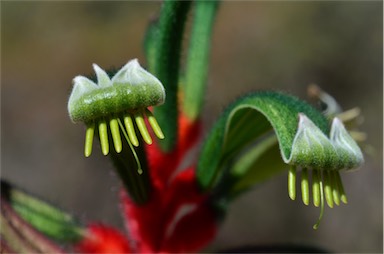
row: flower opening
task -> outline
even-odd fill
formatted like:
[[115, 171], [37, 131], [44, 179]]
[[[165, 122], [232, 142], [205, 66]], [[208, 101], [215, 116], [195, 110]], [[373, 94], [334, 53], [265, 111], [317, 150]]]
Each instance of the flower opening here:
[[93, 66], [97, 79], [97, 84], [88, 78], [81, 76], [74, 77], [74, 86], [68, 102], [68, 110], [70, 118], [74, 122], [84, 122], [87, 126], [86, 130], [85, 147], [85, 156], [88, 157], [92, 154], [92, 147], [95, 130], [97, 131], [100, 139], [102, 153], [106, 156], [109, 152], [108, 129], [110, 129], [114, 147], [117, 153], [122, 151], [121, 130], [128, 143], [134, 146], [139, 146], [139, 140], [136, 134], [137, 130], [141, 135], [142, 139], [148, 144], [152, 144], [152, 139], [146, 126], [144, 118], [148, 118], [148, 122], [156, 136], [160, 139], [164, 138], [162, 130], [148, 107], [163, 104], [165, 99], [165, 91], [163, 86], [157, 78], [142, 68], [136, 59], [130, 61], [124, 66], [111, 78], [109, 77], [105, 71], [95, 64]]
[[[310, 184], [312, 184], [312, 190], [313, 204], [317, 207], [321, 206], [321, 211], [319, 219], [313, 228], [317, 229], [320, 221], [323, 215], [324, 207], [324, 200], [330, 208], [334, 208], [334, 204], [347, 203], [347, 199], [339, 172], [345, 170], [356, 168], [360, 166], [364, 160], [361, 150], [353, 139], [349, 134], [342, 123], [338, 118], [334, 118], [328, 138], [308, 117], [303, 114], [299, 114], [299, 125], [292, 147], [291, 155], [288, 159], [283, 155], [284, 161], [291, 165], [288, 174], [288, 192], [289, 196], [292, 200], [296, 200], [296, 172], [298, 167], [302, 167], [300, 184], [301, 188], [302, 200], [305, 205], [309, 205], [310, 201]], [[313, 179], [310, 183], [310, 175]], [[313, 173], [309, 174], [310, 168]]]

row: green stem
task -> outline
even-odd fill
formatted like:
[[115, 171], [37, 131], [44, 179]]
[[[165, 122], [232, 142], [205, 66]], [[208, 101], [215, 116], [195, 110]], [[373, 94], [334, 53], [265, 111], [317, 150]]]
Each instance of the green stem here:
[[153, 53], [151, 53], [155, 60], [147, 60], [154, 69], [154, 74], [163, 84], [167, 94], [166, 102], [162, 105], [155, 108], [154, 113], [159, 124], [162, 128], [166, 139], [159, 141], [162, 151], [171, 151], [174, 147], [177, 141], [177, 128], [178, 108], [177, 97], [179, 70], [180, 54], [182, 46], [182, 39], [185, 23], [190, 5], [190, 1], [181, 1], [165, 0], [162, 6], [157, 33], [151, 36], [152, 41], [149, 44], [153, 46]]
[[210, 46], [211, 42], [212, 30], [217, 9], [218, 1], [195, 1], [195, 10], [188, 54], [186, 65], [186, 69], [184, 85], [184, 92], [183, 111], [189, 119], [194, 120], [198, 117], [202, 109], [205, 89], [207, 80]]
[[118, 123], [122, 132], [123, 132], [123, 136], [126, 140], [126, 142], [122, 142], [123, 147], [121, 153], [116, 153], [115, 149], [111, 149], [110, 157], [114, 163], [117, 172], [124, 185], [125, 188], [129, 193], [134, 202], [138, 204], [143, 204], [149, 199], [150, 191], [150, 185], [147, 162], [144, 152], [143, 143], [141, 138], [140, 143], [138, 147], [136, 148], [131, 144], [127, 133], [125, 129], [121, 119], [118, 119]]

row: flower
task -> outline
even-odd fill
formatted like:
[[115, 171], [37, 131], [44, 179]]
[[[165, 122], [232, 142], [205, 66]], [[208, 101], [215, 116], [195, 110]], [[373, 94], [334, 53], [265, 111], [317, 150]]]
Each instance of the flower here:
[[360, 149], [356, 143], [349, 134], [342, 123], [337, 117], [333, 119], [329, 138], [307, 117], [303, 114], [299, 114], [299, 125], [292, 146], [290, 157], [288, 158], [282, 153], [283, 158], [285, 162], [292, 165], [289, 170], [288, 177], [288, 189], [289, 197], [294, 201], [296, 197], [296, 168], [299, 166], [303, 168], [301, 176], [301, 184], [302, 200], [305, 205], [309, 205], [309, 178], [308, 169], [312, 168], [312, 186], [313, 202], [316, 207], [321, 206], [321, 212], [319, 220], [314, 226], [316, 230], [323, 214], [324, 195], [329, 208], [333, 208], [334, 204], [339, 205], [340, 201], [347, 204], [347, 199], [339, 172], [340, 170], [357, 168], [364, 162], [364, 158]]
[[[93, 65], [97, 78], [97, 84], [88, 78], [81, 76], [74, 77], [74, 86], [68, 102], [68, 110], [70, 118], [74, 122], [83, 122], [87, 125], [85, 145], [85, 156], [89, 157], [92, 151], [93, 136], [97, 125], [101, 144], [101, 148], [104, 155], [109, 154], [109, 147], [107, 127], [108, 123], [111, 132], [114, 145], [116, 152], [120, 153], [122, 149], [121, 137], [119, 127], [128, 141], [134, 146], [138, 146], [139, 142], [135, 132], [134, 119], [135, 123], [145, 142], [151, 144], [152, 140], [146, 127], [144, 120], [145, 115], [157, 138], [163, 139], [164, 136], [154, 116], [147, 108], [151, 106], [159, 105], [163, 103], [165, 99], [165, 93], [164, 88], [160, 81], [154, 76], [142, 68], [136, 59], [130, 61], [125, 65], [110, 79], [106, 72], [97, 65]], [[124, 129], [122, 122], [126, 125]]]

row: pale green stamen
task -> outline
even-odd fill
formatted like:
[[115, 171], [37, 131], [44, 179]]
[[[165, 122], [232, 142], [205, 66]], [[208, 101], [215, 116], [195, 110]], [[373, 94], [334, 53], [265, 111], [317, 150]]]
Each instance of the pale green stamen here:
[[99, 135], [101, 146], [102, 152], [105, 156], [106, 155], [109, 153], [108, 132], [107, 134], [107, 124], [105, 120], [103, 120], [99, 122]]
[[318, 170], [313, 170], [312, 173], [312, 186], [313, 200], [314, 206], [319, 207], [321, 201], [321, 197], [320, 180], [320, 171]]
[[91, 155], [92, 151], [93, 138], [94, 138], [95, 123], [90, 123], [92, 124], [87, 125], [86, 132], [85, 142], [85, 146], [84, 153], [85, 151], [85, 156], [88, 157]]
[[139, 130], [143, 140], [148, 144], [152, 144], [152, 139], [146, 126], [144, 118], [146, 115], [149, 123], [152, 128], [154, 133], [159, 139], [163, 139], [164, 135], [158, 123], [152, 113], [147, 109], [144, 111], [136, 112], [135, 114], [131, 115], [128, 114], [123, 117], [125, 129], [123, 125], [118, 126], [121, 121], [119, 118], [114, 118], [107, 120], [103, 119], [95, 122], [90, 123], [87, 125], [84, 151], [86, 157], [90, 156], [92, 152], [92, 147], [94, 134], [96, 124], [98, 127], [98, 132], [100, 140], [102, 152], [106, 156], [109, 152], [108, 129], [108, 125], [111, 132], [112, 137], [115, 150], [119, 154], [122, 150], [122, 142], [121, 138], [120, 129], [126, 133], [131, 145], [138, 147], [139, 145], [139, 141], [135, 130]]
[[330, 208], [333, 208], [333, 198], [332, 189], [331, 174], [329, 170], [327, 171], [326, 171], [323, 177], [324, 179], [324, 185], [325, 198], [327, 203]]
[[293, 200], [295, 200], [296, 196], [296, 167], [294, 166], [290, 166], [288, 174], [288, 191], [289, 197]]
[[137, 172], [140, 174], [144, 173], [143, 172], [140, 161], [135, 150], [130, 141], [130, 139], [127, 132], [126, 132], [122, 123], [120, 120], [121, 119], [118, 119], [118, 123], [120, 126], [122, 130], [124, 136], [131, 150], [137, 164]]
[[341, 174], [337, 173], [335, 175], [336, 180], [335, 183], [338, 187], [338, 188], [340, 195], [340, 199], [343, 203], [347, 204], [347, 199], [344, 189], [341, 179], [340, 175]]
[[164, 139], [164, 135], [156, 119], [152, 113], [152, 112], [147, 109], [146, 110], [145, 112], [148, 119], [149, 123], [151, 126], [156, 136], [160, 139]]
[[124, 122], [127, 132], [128, 137], [132, 144], [133, 145], [137, 147], [139, 146], [139, 143], [136, 135], [135, 128], [133, 124], [133, 122], [131, 116], [128, 115], [124, 117]]
[[[338, 171], [330, 170], [312, 169], [312, 190], [313, 204], [321, 209], [319, 218], [313, 228], [317, 229], [322, 218], [324, 213], [324, 207], [326, 202], [330, 208], [333, 208], [334, 204], [338, 205], [342, 202], [347, 203], [346, 197], [340, 176]], [[310, 201], [310, 186], [309, 171], [307, 168], [303, 168], [301, 175], [301, 184], [302, 200], [305, 205], [309, 205]], [[296, 197], [296, 172], [297, 170], [295, 166], [291, 165], [288, 171], [288, 191], [289, 197], [294, 201]]]
[[322, 176], [322, 172], [319, 172], [320, 176], [319, 175], [320, 182], [319, 180], [320, 194], [320, 214], [318, 219], [316, 223], [313, 227], [313, 229], [317, 230], [322, 219], [324, 212], [324, 192], [323, 183], [321, 179], [323, 178]]
[[110, 120], [110, 128], [114, 145], [116, 153], [120, 153], [122, 149], [122, 144], [119, 127], [118, 122], [116, 118]]
[[308, 173], [308, 169], [304, 168], [302, 171], [301, 180], [301, 184], [302, 200], [305, 205], [308, 205], [309, 203], [309, 188]]
[[152, 140], [145, 124], [144, 118], [142, 113], [136, 113], [134, 117], [138, 128], [142, 136], [144, 141], [148, 144], [152, 144]]
[[338, 174], [338, 172], [336, 171], [332, 171], [331, 174], [332, 188], [333, 200], [336, 205], [340, 205], [340, 194], [339, 185], [337, 183], [336, 174]]

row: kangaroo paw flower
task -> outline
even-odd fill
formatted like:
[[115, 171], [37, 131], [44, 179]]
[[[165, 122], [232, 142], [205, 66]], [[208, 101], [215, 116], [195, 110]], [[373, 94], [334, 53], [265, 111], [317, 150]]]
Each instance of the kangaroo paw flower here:
[[[331, 105], [329, 114], [325, 115], [308, 104], [292, 96], [277, 92], [264, 91], [251, 94], [240, 98], [228, 107], [216, 124], [203, 145], [197, 170], [197, 177], [202, 190], [208, 192], [213, 189], [225, 196], [234, 197], [256, 184], [285, 169], [288, 163], [288, 195], [294, 201], [297, 197], [296, 187], [298, 181], [301, 191], [301, 199], [305, 205], [313, 204], [321, 209], [319, 219], [314, 227], [317, 228], [324, 212], [325, 202], [331, 208], [347, 201], [340, 175], [341, 170], [349, 170], [359, 167], [364, 161], [363, 155], [359, 147], [343, 125], [342, 121], [335, 117], [329, 125], [329, 118], [340, 110], [333, 98], [322, 93], [322, 100], [324, 104]], [[279, 152], [283, 161], [278, 160]]]
[[360, 149], [356, 143], [346, 130], [343, 124], [338, 118], [334, 118], [330, 131], [329, 138], [307, 117], [301, 113], [299, 115], [299, 126], [293, 142], [290, 158], [286, 158], [283, 153], [283, 157], [285, 162], [292, 165], [288, 173], [288, 191], [290, 198], [294, 200], [296, 195], [295, 191], [296, 171], [296, 167], [302, 167], [301, 178], [301, 182], [302, 200], [305, 205], [309, 205], [309, 178], [308, 169], [312, 169], [312, 191], [313, 202], [316, 207], [321, 206], [320, 219], [314, 226], [316, 230], [322, 217], [324, 209], [324, 200], [330, 208], [341, 203], [347, 203], [346, 197], [340, 175], [340, 171], [359, 167], [364, 161], [362, 153]]
[[147, 117], [150, 126], [155, 134], [159, 139], [163, 139], [164, 135], [154, 116], [148, 109], [148, 107], [163, 104], [165, 99], [165, 91], [163, 86], [157, 78], [142, 68], [136, 59], [130, 61], [124, 66], [111, 78], [108, 75], [105, 71], [95, 64], [93, 66], [97, 79], [97, 84], [88, 78], [81, 76], [74, 77], [74, 86], [68, 102], [68, 110], [70, 118], [74, 123], [83, 122], [87, 125], [86, 130], [85, 147], [84, 151], [86, 158], [91, 155], [95, 130], [97, 131], [100, 139], [102, 153], [106, 156], [109, 152], [109, 130], [111, 134], [115, 151], [119, 154], [123, 148], [121, 139], [120, 130], [129, 138], [126, 140], [134, 146], [139, 146], [139, 140], [136, 133], [140, 133], [143, 140], [148, 144], [152, 144], [152, 140], [144, 120]]

